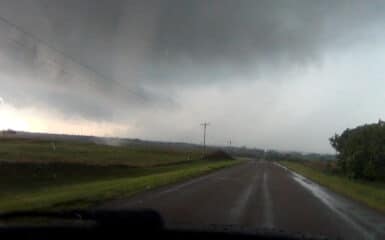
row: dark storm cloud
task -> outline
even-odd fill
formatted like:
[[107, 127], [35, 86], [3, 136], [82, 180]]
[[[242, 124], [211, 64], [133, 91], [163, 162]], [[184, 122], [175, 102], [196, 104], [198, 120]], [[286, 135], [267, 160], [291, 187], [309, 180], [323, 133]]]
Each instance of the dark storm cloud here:
[[379, 1], [285, 1], [185, 0], [144, 1], [42, 0], [1, 0], [0, 5], [0, 52], [8, 59], [2, 60], [1, 69], [5, 77], [1, 82], [13, 80], [13, 84], [4, 84], [0, 93], [4, 98], [19, 106], [37, 105], [54, 107], [66, 113], [75, 113], [90, 118], [107, 118], [113, 115], [123, 114], [121, 109], [152, 107], [155, 103], [159, 107], [175, 106], [172, 100], [172, 93], [182, 87], [197, 85], [209, 82], [231, 81], [231, 77], [261, 70], [264, 66], [277, 67], [287, 67], [310, 64], [328, 51], [349, 45], [362, 38], [369, 38], [365, 30], [381, 21], [385, 5]]
[[[262, 65], [290, 66], [307, 64], [320, 57], [331, 48], [347, 46], [362, 38], [367, 37], [362, 30], [373, 24], [378, 23], [383, 20], [384, 4], [378, 1], [363, 2], [359, 1], [236, 1], [230, 0], [208, 1], [168, 1], [168, 5], [161, 11], [156, 29], [158, 29], [153, 40], [153, 56], [162, 67], [159, 72], [176, 73], [183, 76], [183, 71], [188, 72], [201, 71], [209, 75], [218, 65], [227, 67], [226, 73], [256, 71]], [[165, 79], [172, 79], [172, 75], [166, 75]], [[165, 67], [169, 71], [163, 71]], [[212, 76], [210, 80], [216, 80]]]

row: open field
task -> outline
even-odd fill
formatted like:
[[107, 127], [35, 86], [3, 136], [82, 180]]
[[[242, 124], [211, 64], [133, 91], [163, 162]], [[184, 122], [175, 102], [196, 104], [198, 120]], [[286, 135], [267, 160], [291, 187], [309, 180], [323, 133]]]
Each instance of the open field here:
[[108, 146], [91, 143], [68, 141], [55, 141], [54, 148], [51, 141], [27, 139], [0, 139], [0, 211], [20, 210], [57, 207], [86, 207], [100, 201], [126, 196], [155, 187], [173, 183], [239, 163], [240, 161], [229, 161], [225, 159], [216, 161], [200, 160], [201, 153], [197, 151], [187, 151], [182, 149], [139, 146]]
[[52, 162], [75, 163], [98, 165], [123, 165], [137, 167], [150, 167], [197, 159], [201, 156], [201, 151], [196, 150], [186, 151], [182, 149], [161, 147], [153, 147], [129, 145], [119, 146], [110, 146], [93, 143], [68, 141], [55, 141], [53, 146], [53, 141], [26, 139], [0, 138], [0, 160], [12, 162], [20, 162], [47, 163]]
[[[99, 202], [116, 198], [127, 197], [138, 192], [188, 179], [194, 177], [225, 167], [231, 166], [240, 162], [236, 160], [234, 161], [214, 161], [216, 162], [203, 161], [166, 167], [155, 168], [150, 170], [146, 169], [137, 169], [133, 172], [129, 169], [126, 176], [117, 177], [113, 172], [117, 169], [111, 171], [113, 175], [102, 178], [95, 176], [92, 180], [76, 182], [76, 178], [71, 180], [74, 182], [67, 184], [63, 182], [54, 182], [43, 187], [29, 188], [30, 184], [34, 185], [33, 181], [29, 182], [17, 182], [21, 189], [18, 193], [11, 189], [9, 193], [4, 193], [0, 200], [0, 211], [5, 211], [35, 209], [56, 207], [55, 208], [61, 207], [72, 208], [86, 207]], [[112, 170], [105, 167], [107, 171]], [[67, 177], [72, 179], [72, 176]]]
[[100, 166], [79, 164], [53, 163], [48, 164], [22, 163], [0, 163], [0, 198], [26, 191], [42, 189], [95, 181], [100, 180], [108, 180], [120, 178], [132, 178], [167, 172], [190, 167], [203, 165], [208, 162], [195, 160], [191, 162], [178, 164], [155, 167], [147, 167], [137, 168], [122, 166]]
[[281, 164], [298, 173], [334, 191], [342, 194], [353, 199], [363, 203], [373, 208], [385, 213], [385, 183], [381, 182], [354, 181], [342, 176], [327, 174], [323, 171], [313, 166], [308, 166], [304, 164], [299, 162], [287, 161], [280, 161]]

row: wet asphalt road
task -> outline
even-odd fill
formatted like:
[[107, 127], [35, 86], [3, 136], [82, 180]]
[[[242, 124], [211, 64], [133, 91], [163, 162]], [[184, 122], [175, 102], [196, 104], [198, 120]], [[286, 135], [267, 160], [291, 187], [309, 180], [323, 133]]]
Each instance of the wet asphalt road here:
[[110, 209], [133, 208], [151, 208], [160, 212], [164, 218], [167, 224], [207, 225], [212, 224], [239, 225], [250, 228], [261, 228], [278, 229], [294, 233], [298, 232], [344, 239], [385, 239], [385, 216], [374, 211], [362, 205], [334, 193], [292, 172], [277, 164], [261, 161], [249, 161], [243, 164], [216, 172], [196, 179], [173, 186], [143, 193], [126, 200], [118, 200], [107, 203], [100, 207]]

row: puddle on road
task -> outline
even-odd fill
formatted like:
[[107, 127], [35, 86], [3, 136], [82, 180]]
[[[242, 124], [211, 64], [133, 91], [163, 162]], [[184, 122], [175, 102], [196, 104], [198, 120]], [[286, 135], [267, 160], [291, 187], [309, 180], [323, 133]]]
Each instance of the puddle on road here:
[[264, 171], [263, 178], [262, 188], [264, 200], [264, 226], [265, 228], [272, 229], [274, 226], [273, 209], [271, 197], [268, 187], [268, 176], [267, 171]]
[[[254, 187], [254, 185], [252, 184], [248, 185], [239, 196], [233, 207], [230, 211], [230, 218], [233, 219], [233, 223], [239, 225], [242, 216], [245, 212], [246, 210], [247, 204], [252, 194]], [[256, 180], [257, 176], [254, 176], [253, 179], [254, 180], [250, 183], [254, 183]]]
[[289, 172], [294, 180], [306, 189], [310, 191], [313, 195], [319, 199], [333, 211], [362, 234], [364, 239], [379, 239], [385, 236], [385, 221], [384, 217], [375, 214], [364, 209], [353, 202], [343, 198], [306, 178], [277, 163], [273, 163], [277, 166], [284, 169]]

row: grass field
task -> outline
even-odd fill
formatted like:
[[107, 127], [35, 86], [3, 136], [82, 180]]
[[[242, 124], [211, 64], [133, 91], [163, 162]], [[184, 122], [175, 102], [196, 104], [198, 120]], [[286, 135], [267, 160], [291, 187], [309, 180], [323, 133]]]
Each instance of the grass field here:
[[370, 207], [378, 210], [385, 213], [385, 183], [381, 182], [354, 181], [342, 176], [327, 174], [321, 171], [298, 162], [288, 161], [280, 161], [281, 164], [298, 173], [334, 191], [368, 205]]
[[88, 207], [105, 200], [130, 196], [138, 192], [192, 178], [224, 167], [228, 167], [242, 162], [238, 160], [222, 160], [218, 161], [200, 160], [200, 152], [189, 152], [179, 149], [154, 148], [125, 146], [116, 147], [86, 143], [64, 141], [55, 143], [56, 147], [54, 152], [50, 141], [15, 139], [0, 139], [0, 212], [20, 210], [60, 208], [80, 208]]
[[154, 168], [152, 173], [147, 172], [142, 176], [141, 170], [137, 170], [135, 176], [117, 177], [114, 176], [106, 179], [96, 179], [77, 183], [67, 184], [62, 184], [47, 186], [30, 190], [25, 189], [21, 191], [1, 197], [0, 202], [0, 211], [9, 211], [33, 209], [66, 208], [82, 208], [91, 206], [102, 201], [116, 198], [127, 197], [138, 192], [165, 185], [174, 183], [204, 174], [225, 167], [229, 167], [240, 162], [236, 160], [234, 161], [219, 161], [213, 162], [203, 161], [170, 167], [165, 168], [161, 170]]
[[52, 141], [24, 139], [0, 138], [0, 160], [4, 160], [14, 162], [20, 162], [47, 163], [52, 162], [75, 163], [98, 165], [122, 165], [138, 167], [149, 167], [167, 164], [172, 164], [177, 162], [198, 159], [202, 152], [197, 150], [188, 152], [184, 150], [169, 148], [138, 146], [110, 146], [91, 143], [64, 141], [55, 141], [55, 151], [52, 146]]

